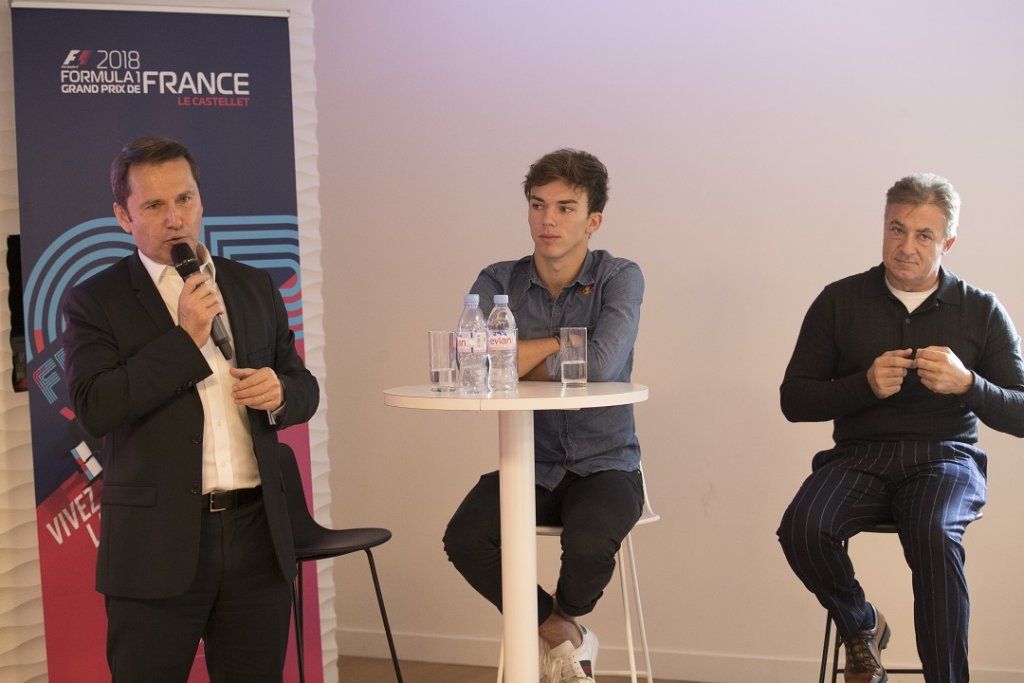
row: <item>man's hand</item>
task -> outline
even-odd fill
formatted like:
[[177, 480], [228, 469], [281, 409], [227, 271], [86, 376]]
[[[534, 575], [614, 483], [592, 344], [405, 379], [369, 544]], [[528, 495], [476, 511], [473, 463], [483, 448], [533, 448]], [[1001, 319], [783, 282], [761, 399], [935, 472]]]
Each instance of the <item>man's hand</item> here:
[[182, 290], [178, 300], [178, 323], [190, 336], [198, 347], [202, 348], [209, 339], [213, 320], [216, 315], [224, 312], [223, 304], [214, 289], [205, 284], [209, 278], [209, 274], [197, 273], [191, 276], [184, 282]]
[[948, 347], [931, 346], [917, 350], [914, 364], [923, 385], [935, 393], [960, 395], [969, 390], [973, 384], [973, 373], [967, 369], [956, 355]]
[[910, 358], [914, 351], [910, 348], [888, 351], [875, 359], [867, 373], [867, 378], [870, 386], [876, 397], [883, 399], [893, 395], [900, 390], [908, 369], [914, 367], [914, 361]]
[[230, 368], [231, 375], [239, 380], [232, 386], [232, 395], [236, 404], [259, 410], [273, 411], [280, 407], [284, 401], [284, 394], [282, 385], [275, 372], [269, 366], [258, 369], [244, 368]]

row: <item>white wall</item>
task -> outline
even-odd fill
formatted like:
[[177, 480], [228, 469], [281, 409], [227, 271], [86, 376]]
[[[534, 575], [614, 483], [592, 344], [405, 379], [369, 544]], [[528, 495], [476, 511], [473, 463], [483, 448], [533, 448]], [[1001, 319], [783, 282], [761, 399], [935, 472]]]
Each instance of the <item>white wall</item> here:
[[[461, 297], [483, 265], [531, 251], [520, 181], [531, 161], [558, 146], [594, 151], [611, 169], [611, 193], [604, 224], [592, 244], [638, 261], [648, 281], [633, 379], [651, 386], [651, 400], [636, 409], [653, 501], [665, 520], [636, 534], [657, 675], [704, 681], [813, 680], [824, 614], [787, 568], [774, 534], [780, 515], [808, 470], [812, 454], [830, 443], [829, 425], [788, 424], [779, 412], [777, 392], [803, 313], [824, 284], [879, 263], [884, 191], [902, 174], [928, 169], [950, 176], [964, 198], [960, 239], [945, 263], [968, 281], [996, 292], [1020, 325], [1024, 325], [1024, 300], [1017, 267], [1022, 250], [1017, 163], [1024, 156], [1021, 27], [1024, 8], [1012, 2], [701, 2], [678, 0], [519, 2], [314, 0], [329, 379], [334, 521], [391, 527], [395, 539], [377, 553], [400, 653], [406, 658], [493, 663], [500, 619], [447, 564], [439, 541], [447, 518], [480, 473], [495, 466], [496, 422], [493, 416], [426, 413], [384, 407], [381, 389], [425, 380], [424, 331], [455, 324]], [[967, 539], [973, 596], [972, 664], [977, 681], [1024, 681], [1024, 653], [1018, 648], [1024, 502], [1015, 492], [1024, 480], [1021, 442], [984, 429], [982, 445], [990, 450], [990, 505]], [[871, 597], [887, 613], [895, 633], [886, 661], [907, 662], [915, 658], [909, 578], [894, 538], [862, 538], [853, 543], [859, 574]], [[363, 562], [337, 561], [342, 652], [385, 654]], [[611, 599], [590, 619], [610, 660], [622, 644]], [[540, 571], [550, 582], [557, 557], [545, 550]]]

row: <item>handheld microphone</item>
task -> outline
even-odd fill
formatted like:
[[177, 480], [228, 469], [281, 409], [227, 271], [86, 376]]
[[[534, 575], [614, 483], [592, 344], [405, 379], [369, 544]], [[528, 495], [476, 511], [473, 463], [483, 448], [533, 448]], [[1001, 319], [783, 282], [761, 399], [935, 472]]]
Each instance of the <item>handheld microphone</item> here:
[[[183, 280], [200, 271], [200, 266], [194, 252], [187, 243], [180, 242], [173, 245], [171, 249], [171, 257], [175, 268]], [[230, 341], [225, 328], [221, 314], [217, 314], [213, 319], [211, 331], [211, 336], [214, 342], [226, 360], [232, 360], [233, 352]]]

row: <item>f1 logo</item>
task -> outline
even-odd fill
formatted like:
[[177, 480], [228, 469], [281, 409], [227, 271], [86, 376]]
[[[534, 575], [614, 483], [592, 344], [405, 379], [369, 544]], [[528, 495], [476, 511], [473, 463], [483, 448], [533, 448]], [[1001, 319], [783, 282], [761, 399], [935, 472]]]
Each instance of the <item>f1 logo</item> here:
[[62, 65], [65, 67], [70, 66], [76, 62], [81, 65], [85, 65], [87, 63], [92, 51], [90, 50], [84, 50], [71, 49], [67, 55]]

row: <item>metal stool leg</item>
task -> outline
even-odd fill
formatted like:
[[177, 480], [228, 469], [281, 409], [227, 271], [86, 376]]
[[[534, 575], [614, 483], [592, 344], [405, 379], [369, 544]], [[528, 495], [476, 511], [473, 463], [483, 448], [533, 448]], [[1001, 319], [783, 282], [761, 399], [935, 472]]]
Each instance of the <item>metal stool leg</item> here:
[[[833, 622], [831, 615], [827, 613], [824, 640], [820, 670], [819, 683], [825, 683], [828, 669], [828, 663]], [[835, 638], [835, 642], [831, 649], [832, 659], [831, 675], [826, 679], [834, 683], [840, 672], [838, 666], [838, 659], [841, 643], [841, 639], [836, 629]]]
[[843, 671], [838, 668], [838, 660], [841, 643], [841, 639], [837, 627], [835, 635], [835, 643], [833, 647], [833, 653], [832, 674], [830, 680], [834, 683], [838, 676]]
[[403, 683], [400, 667], [386, 611], [372, 554], [368, 547], [365, 551], [367, 555], [370, 569], [376, 593], [378, 603], [396, 676], [398, 683]]
[[642, 605], [639, 582], [639, 578], [636, 565], [635, 554], [633, 548], [631, 534], [627, 536], [628, 552], [630, 563], [631, 574], [633, 581], [633, 590], [637, 614], [637, 619], [640, 632], [642, 652], [644, 657], [646, 678], [648, 683], [653, 683], [653, 677], [650, 651]]
[[819, 679], [819, 683], [825, 683], [826, 672], [827, 670], [829, 649], [831, 637], [831, 615], [826, 611], [826, 621], [823, 647], [821, 661]]
[[295, 579], [292, 584], [293, 607], [297, 659], [299, 671], [299, 677], [300, 683], [305, 683], [304, 660], [303, 608], [303, 567], [302, 563], [297, 563], [297, 574]]
[[[629, 604], [630, 598], [629, 583], [627, 573], [627, 565], [623, 562], [624, 558], [621, 548], [617, 558], [619, 566], [620, 586], [624, 618], [627, 651], [631, 683], [637, 683], [637, 671], [635, 657], [635, 647], [633, 639], [633, 630]], [[629, 535], [627, 534], [624, 545], [628, 543]], [[626, 555], [632, 557], [627, 549]]]

